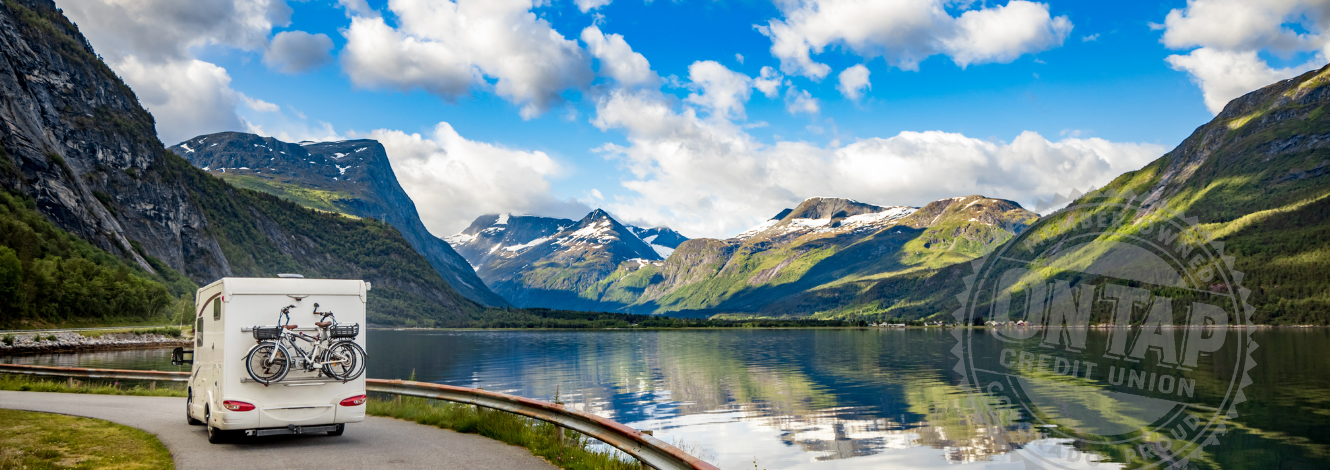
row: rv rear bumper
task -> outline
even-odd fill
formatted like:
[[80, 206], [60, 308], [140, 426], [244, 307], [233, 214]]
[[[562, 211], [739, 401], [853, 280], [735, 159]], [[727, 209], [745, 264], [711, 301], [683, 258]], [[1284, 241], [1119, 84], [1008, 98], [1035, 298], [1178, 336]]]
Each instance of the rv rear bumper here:
[[252, 429], [244, 430], [245, 436], [266, 436], [275, 435], [306, 434], [332, 432], [337, 430], [340, 424], [327, 424], [329, 425], [303, 426], [289, 425], [283, 428], [272, 428]]

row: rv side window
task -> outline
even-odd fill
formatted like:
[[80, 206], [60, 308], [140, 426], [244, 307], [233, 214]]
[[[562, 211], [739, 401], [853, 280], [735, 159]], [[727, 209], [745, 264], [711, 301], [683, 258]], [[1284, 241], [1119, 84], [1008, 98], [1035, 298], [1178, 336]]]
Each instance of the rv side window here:
[[213, 320], [217, 321], [221, 320], [221, 304], [220, 306], [221, 300], [216, 298], [212, 303], [213, 309]]
[[197, 320], [195, 329], [196, 347], [201, 347], [203, 344], [203, 329], [204, 321], [202, 317], [199, 317]]

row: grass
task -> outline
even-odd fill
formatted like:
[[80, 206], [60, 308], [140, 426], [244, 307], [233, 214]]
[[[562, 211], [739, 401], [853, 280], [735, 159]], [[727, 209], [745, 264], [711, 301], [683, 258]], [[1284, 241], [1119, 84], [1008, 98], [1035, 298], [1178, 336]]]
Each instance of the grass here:
[[157, 438], [144, 431], [96, 419], [35, 412], [0, 409], [0, 470], [17, 469], [107, 468], [120, 469], [174, 469], [170, 453]]
[[415, 397], [400, 397], [400, 400], [370, 399], [367, 410], [370, 415], [390, 417], [465, 433], [473, 433], [513, 445], [523, 447], [561, 468], [573, 470], [592, 469], [611, 469], [635, 470], [640, 468], [636, 460], [612, 449], [598, 450], [605, 445], [574, 431], [564, 429], [564, 438], [561, 444], [558, 438], [558, 428], [552, 424], [501, 411], [448, 402], [442, 402]]
[[185, 383], [169, 382], [158, 382], [155, 386], [153, 382], [135, 381], [82, 381], [75, 379], [49, 379], [20, 374], [0, 374], [0, 390], [91, 394], [145, 396], [186, 397]]
[[[398, 400], [371, 399], [366, 409], [369, 415], [395, 418], [465, 433], [472, 433], [524, 448], [564, 469], [577, 470], [589, 469], [626, 470], [640, 468], [636, 460], [604, 445], [575, 431], [565, 429], [564, 441], [560, 444], [555, 425], [509, 413], [461, 404], [410, 397], [402, 397]], [[156, 387], [142, 383], [131, 385], [124, 383], [50, 379], [18, 374], [0, 374], [0, 390], [146, 396], [186, 397], [184, 383], [162, 382]], [[0, 437], [5, 434], [5, 421], [0, 419]], [[36, 466], [24, 463], [30, 468], [63, 468], [54, 466]], [[0, 470], [11, 468], [4, 466], [4, 460], [0, 460]]]

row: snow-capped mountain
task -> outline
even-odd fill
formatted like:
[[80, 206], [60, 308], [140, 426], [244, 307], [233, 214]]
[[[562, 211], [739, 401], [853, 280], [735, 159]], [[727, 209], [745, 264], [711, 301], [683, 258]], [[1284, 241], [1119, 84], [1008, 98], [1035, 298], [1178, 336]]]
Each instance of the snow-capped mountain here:
[[667, 227], [640, 228], [636, 226], [628, 225], [627, 228], [640, 239], [644, 242], [650, 245], [652, 249], [656, 251], [662, 259], [666, 258], [682, 243], [688, 240], [688, 238]]
[[806, 235], [815, 234], [835, 234], [871, 232], [896, 223], [901, 219], [915, 212], [917, 208], [905, 206], [878, 206], [849, 199], [816, 197], [807, 199], [793, 209], [785, 209], [774, 217], [750, 229], [735, 236], [730, 240], [743, 241], [760, 239], [778, 242], [790, 241]]
[[521, 306], [580, 309], [613, 310], [622, 305], [615, 303], [602, 303], [600, 299], [581, 296], [588, 289], [603, 281], [621, 265], [641, 267], [660, 262], [686, 238], [666, 227], [647, 229], [623, 225], [602, 210], [597, 209], [578, 221], [567, 219], [523, 215], [491, 214], [480, 216], [465, 230], [445, 239], [468, 261], [491, 289], [514, 304]]

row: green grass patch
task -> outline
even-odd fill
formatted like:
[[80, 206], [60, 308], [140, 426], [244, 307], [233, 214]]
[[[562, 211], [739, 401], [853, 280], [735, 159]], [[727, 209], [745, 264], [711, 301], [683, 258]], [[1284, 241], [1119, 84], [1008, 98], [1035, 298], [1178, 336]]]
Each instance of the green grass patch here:
[[120, 381], [84, 381], [76, 379], [51, 379], [19, 374], [0, 374], [0, 390], [66, 393], [75, 393], [109, 395], [187, 397], [185, 382]]
[[237, 187], [267, 193], [309, 208], [325, 212], [336, 213], [354, 218], [359, 218], [349, 213], [343, 202], [352, 200], [356, 197], [344, 192], [313, 189], [301, 186], [297, 184], [284, 182], [268, 177], [230, 173], [209, 173]]
[[159, 440], [149, 433], [134, 428], [97, 419], [27, 411], [0, 409], [0, 469], [58, 469], [67, 468], [166, 469], [174, 468], [171, 454]]
[[612, 469], [635, 470], [640, 468], [636, 460], [612, 449], [598, 450], [604, 445], [575, 431], [564, 429], [562, 443], [558, 437], [558, 428], [552, 424], [501, 411], [448, 402], [442, 402], [415, 397], [400, 397], [400, 400], [370, 399], [367, 410], [370, 415], [390, 417], [465, 433], [472, 433], [528, 449], [533, 453], [564, 469]]

